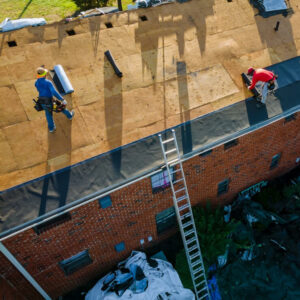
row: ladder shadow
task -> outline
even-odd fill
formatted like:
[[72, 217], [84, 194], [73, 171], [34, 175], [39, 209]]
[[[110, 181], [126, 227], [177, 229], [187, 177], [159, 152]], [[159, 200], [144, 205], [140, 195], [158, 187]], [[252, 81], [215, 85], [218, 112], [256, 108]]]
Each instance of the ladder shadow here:
[[191, 152], [193, 147], [192, 144], [192, 136], [190, 119], [189, 104], [188, 82], [186, 70], [186, 63], [183, 61], [178, 61], [176, 64], [177, 77], [178, 89], [178, 94], [180, 110], [180, 122], [183, 123], [181, 127], [181, 131], [182, 143], [183, 154]]

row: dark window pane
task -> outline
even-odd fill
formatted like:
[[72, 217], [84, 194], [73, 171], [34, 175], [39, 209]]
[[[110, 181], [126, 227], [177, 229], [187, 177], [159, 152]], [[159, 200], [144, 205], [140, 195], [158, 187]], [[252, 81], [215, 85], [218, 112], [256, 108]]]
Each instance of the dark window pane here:
[[51, 219], [50, 220], [38, 225], [33, 228], [34, 230], [38, 235], [48, 230], [66, 222], [70, 220], [71, 220], [71, 215], [70, 213], [67, 213], [60, 215]]
[[103, 208], [103, 209], [111, 206], [112, 204], [111, 197], [108, 195], [104, 197], [99, 199], [98, 201], [101, 208]]
[[276, 155], [272, 157], [272, 160], [270, 165], [270, 169], [272, 169], [278, 166], [279, 161], [281, 156], [281, 154], [276, 154]]
[[171, 207], [161, 212], [156, 215], [156, 219], [157, 233], [159, 234], [169, 229], [174, 227], [176, 224], [177, 223], [176, 218], [175, 208], [173, 207]]
[[213, 150], [209, 150], [204, 152], [198, 155], [201, 157], [204, 157], [210, 155], [211, 154]]
[[92, 263], [92, 260], [89, 254], [88, 250], [84, 250], [84, 251], [77, 254], [71, 257], [60, 262], [59, 261], [59, 265], [65, 273], [67, 275], [69, 275], [80, 269], [89, 264]]
[[218, 195], [220, 195], [226, 193], [228, 190], [229, 180], [227, 179], [223, 181], [218, 184]]
[[233, 140], [224, 144], [224, 150], [226, 150], [237, 145], [238, 143], [238, 139], [234, 139], [236, 140]]
[[285, 122], [283, 123], [286, 123], [292, 121], [296, 119], [296, 113], [292, 114], [288, 116], [285, 118]]
[[120, 243], [116, 245], [115, 244], [115, 249], [117, 252], [121, 252], [121, 251], [125, 250], [125, 244], [126, 243], [122, 242]]

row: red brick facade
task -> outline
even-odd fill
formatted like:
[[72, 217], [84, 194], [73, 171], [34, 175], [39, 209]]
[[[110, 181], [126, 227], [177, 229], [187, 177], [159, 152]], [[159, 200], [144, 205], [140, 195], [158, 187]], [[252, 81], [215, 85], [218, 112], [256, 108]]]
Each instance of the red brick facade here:
[[[150, 178], [146, 178], [110, 194], [113, 205], [104, 209], [100, 207], [98, 201], [89, 203], [71, 211], [71, 219], [38, 235], [31, 229], [25, 231], [2, 242], [44, 289], [50, 296], [54, 298], [69, 291], [106, 271], [119, 261], [125, 258], [134, 249], [141, 249], [140, 240], [145, 239], [144, 247], [150, 246], [173, 234], [175, 228], [157, 237], [155, 215], [163, 210], [172, 206], [172, 197], [170, 187], [153, 195]], [[213, 149], [212, 153], [203, 157], [196, 156], [183, 163], [192, 206], [205, 202], [209, 198], [214, 204], [223, 204], [233, 199], [238, 192], [260, 181], [272, 179], [289, 171], [297, 166], [296, 158], [300, 156], [300, 116], [294, 120], [287, 122], [283, 119], [242, 137], [238, 138], [238, 144], [225, 150], [223, 145]], [[0, 256], [1, 275], [23, 295], [28, 299], [39, 299], [37, 293], [4, 257]], [[68, 258], [88, 248], [93, 262], [67, 277], [57, 263]], [[218, 183], [229, 178], [229, 191], [218, 197]], [[282, 154], [278, 166], [270, 170], [271, 158], [278, 153]], [[118, 253], [114, 250], [114, 246], [121, 242], [125, 242], [125, 251]], [[152, 236], [153, 242], [147, 242], [147, 236]]]

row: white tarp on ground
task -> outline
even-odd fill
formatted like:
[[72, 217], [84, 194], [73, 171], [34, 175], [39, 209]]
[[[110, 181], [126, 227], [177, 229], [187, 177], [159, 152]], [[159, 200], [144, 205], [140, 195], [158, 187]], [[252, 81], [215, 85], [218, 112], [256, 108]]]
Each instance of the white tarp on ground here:
[[32, 26], [36, 26], [45, 25], [46, 23], [46, 22], [44, 18], [25, 18], [16, 20], [12, 20], [8, 18], [6, 18], [0, 25], [0, 32], [4, 32], [19, 29], [25, 27]]
[[[141, 268], [146, 278], [147, 284], [145, 285], [146, 289], [138, 294], [138, 289], [136, 289], [137, 283], [134, 279], [130, 286], [126, 289], [122, 295], [118, 296], [116, 292], [109, 291], [103, 287], [108, 280], [108, 278], [112, 276], [112, 273], [110, 273], [98, 281], [96, 285], [89, 291], [84, 300], [153, 300], [194, 300], [195, 297], [192, 291], [184, 288], [176, 271], [169, 262], [158, 259], [154, 259], [156, 266], [151, 263], [148, 263], [146, 255], [141, 252], [133, 251], [128, 259], [118, 264], [118, 269], [127, 269], [132, 270], [135, 265]], [[118, 271], [114, 273], [118, 273]]]

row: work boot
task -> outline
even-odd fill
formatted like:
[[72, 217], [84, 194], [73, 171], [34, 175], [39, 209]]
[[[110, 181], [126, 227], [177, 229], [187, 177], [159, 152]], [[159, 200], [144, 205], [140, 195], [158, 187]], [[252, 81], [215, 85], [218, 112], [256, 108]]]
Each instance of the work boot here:
[[75, 114], [75, 111], [73, 109], [71, 112], [71, 118], [68, 120], [72, 120]]
[[54, 133], [56, 131], [56, 127], [54, 127], [53, 130], [49, 130], [49, 133]]

